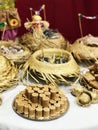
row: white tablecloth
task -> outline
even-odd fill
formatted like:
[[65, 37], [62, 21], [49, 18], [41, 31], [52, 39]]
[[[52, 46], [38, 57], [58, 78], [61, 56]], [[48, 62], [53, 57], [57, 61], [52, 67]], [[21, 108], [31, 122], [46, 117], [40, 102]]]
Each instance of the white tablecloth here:
[[85, 108], [81, 107], [76, 104], [75, 97], [72, 96], [69, 91], [70, 91], [69, 87], [64, 86], [60, 88], [65, 92], [65, 93], [69, 101], [70, 105], [68, 110], [66, 114], [63, 116], [57, 119], [49, 121], [33, 121], [25, 119], [16, 114], [13, 110], [12, 105], [13, 101], [15, 97], [21, 90], [25, 89], [25, 87], [21, 85], [20, 85], [15, 88], [2, 93], [3, 100], [3, 104], [0, 107], [0, 130], [98, 130], [98, 104], [93, 104], [90, 106]]

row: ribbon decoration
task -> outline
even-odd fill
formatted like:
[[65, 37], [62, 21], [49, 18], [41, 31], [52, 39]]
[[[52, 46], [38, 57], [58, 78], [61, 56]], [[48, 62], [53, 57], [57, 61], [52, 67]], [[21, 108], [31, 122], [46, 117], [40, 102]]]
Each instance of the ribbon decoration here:
[[97, 19], [97, 16], [87, 16], [80, 13], [77, 15], [81, 18], [89, 19], [90, 20]]
[[39, 10], [39, 14], [43, 9], [44, 11], [45, 6], [46, 5], [42, 5]]
[[78, 14], [79, 20], [79, 25], [81, 36], [82, 37], [83, 37], [83, 33], [82, 26], [81, 19], [84, 18], [88, 20], [94, 20], [98, 18], [98, 15], [94, 16], [87, 16], [80, 13]]
[[46, 22], [46, 16], [45, 5], [43, 4], [39, 10], [39, 13], [42, 9], [44, 12], [44, 19]]
[[[46, 16], [45, 5], [43, 4], [37, 12], [38, 12], [38, 15], [40, 15], [40, 13], [43, 9], [44, 13], [44, 19], [46, 22]], [[32, 19], [32, 11], [35, 13], [37, 11], [32, 8], [30, 8], [31, 17]]]

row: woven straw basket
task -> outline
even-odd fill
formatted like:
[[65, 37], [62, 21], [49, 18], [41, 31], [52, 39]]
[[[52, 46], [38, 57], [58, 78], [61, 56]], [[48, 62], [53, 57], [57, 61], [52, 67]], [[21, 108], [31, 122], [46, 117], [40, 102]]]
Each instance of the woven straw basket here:
[[33, 33], [27, 33], [22, 36], [21, 40], [21, 44], [25, 45], [27, 47], [32, 51], [35, 52], [37, 50], [44, 48], [53, 48], [66, 49], [67, 47], [68, 45], [69, 47], [69, 41], [64, 38], [60, 33], [58, 33], [59, 37], [60, 38], [46, 38], [43, 34], [41, 30], [36, 29]]
[[[25, 73], [28, 69], [29, 67], [29, 71], [32, 70], [33, 74], [31, 72], [32, 77], [35, 79], [34, 75], [48, 83], [49, 82], [50, 82], [56, 85], [57, 84], [63, 82], [61, 83], [69, 84], [73, 81], [69, 80], [75, 77], [76, 79], [79, 76], [80, 70], [79, 66], [77, 64], [70, 53], [67, 51], [60, 49], [42, 49], [44, 50], [39, 50], [34, 53], [26, 63], [23, 68], [23, 75], [25, 75]], [[55, 55], [54, 54], [56, 55], [54, 56], [63, 55], [68, 59], [68, 62], [60, 64], [53, 64], [45, 62], [43, 62], [37, 59], [41, 56], [47, 57], [51, 56]]]
[[[30, 58], [31, 53], [29, 49], [24, 46], [21, 45], [16, 43], [17, 42], [9, 41], [1, 41], [0, 44], [0, 53], [6, 57], [10, 60], [14, 62], [14, 63], [18, 63], [21, 64], [25, 62], [28, 58], [29, 56]], [[9, 48], [10, 47], [16, 46], [22, 49], [23, 51], [19, 53], [3, 53], [2, 48], [2, 46]]]
[[[84, 63], [89, 65], [90, 64], [91, 64], [98, 59], [98, 37], [94, 37], [90, 35], [91, 36], [86, 36], [82, 38], [77, 39], [73, 44], [73, 45], [70, 46], [70, 51], [78, 62]], [[97, 45], [92, 43], [95, 43], [96, 41]]]
[[15, 68], [14, 64], [7, 59], [7, 58], [2, 55], [0, 55], [0, 92], [1, 92], [8, 89], [12, 86], [16, 85], [19, 79], [18, 76], [18, 72], [17, 68]]

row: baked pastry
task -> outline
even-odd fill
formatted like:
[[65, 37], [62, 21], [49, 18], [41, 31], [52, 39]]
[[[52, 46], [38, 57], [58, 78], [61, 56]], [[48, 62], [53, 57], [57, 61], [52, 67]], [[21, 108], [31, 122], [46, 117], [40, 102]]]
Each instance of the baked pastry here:
[[79, 96], [83, 91], [83, 87], [82, 87], [78, 85], [72, 85], [72, 87], [71, 94], [75, 96]]
[[85, 106], [89, 106], [91, 104], [92, 100], [92, 98], [89, 92], [84, 92], [80, 94], [77, 98], [78, 99], [76, 99], [78, 104], [85, 107]]

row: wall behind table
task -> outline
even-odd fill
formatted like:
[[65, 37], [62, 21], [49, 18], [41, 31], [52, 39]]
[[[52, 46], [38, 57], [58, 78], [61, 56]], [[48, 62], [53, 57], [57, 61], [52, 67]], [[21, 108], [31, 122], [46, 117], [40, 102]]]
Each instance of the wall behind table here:
[[[26, 22], [26, 18], [27, 18], [31, 19], [30, 14], [29, 8], [31, 7], [36, 10], [38, 10], [42, 4], [44, 4], [46, 5], [46, 9], [47, 21], [51, 22], [50, 23], [50, 27], [54, 29], [58, 29], [66, 38], [72, 42], [78, 38], [80, 37], [80, 33], [79, 29], [78, 18], [77, 14], [79, 13], [83, 13], [85, 15], [89, 15], [93, 16], [94, 15], [98, 15], [98, 0], [17, 0], [16, 2], [16, 6], [18, 9], [22, 22], [22, 26], [23, 27], [19, 28], [19, 36], [25, 33], [26, 31], [24, 27], [24, 22]], [[90, 33], [95, 36], [98, 36], [98, 28], [97, 30], [98, 24], [98, 19], [94, 20], [90, 20], [82, 19], [83, 32], [85, 36], [86, 35], [89, 33]], [[43, 16], [43, 14], [41, 11], [41, 16]]]

